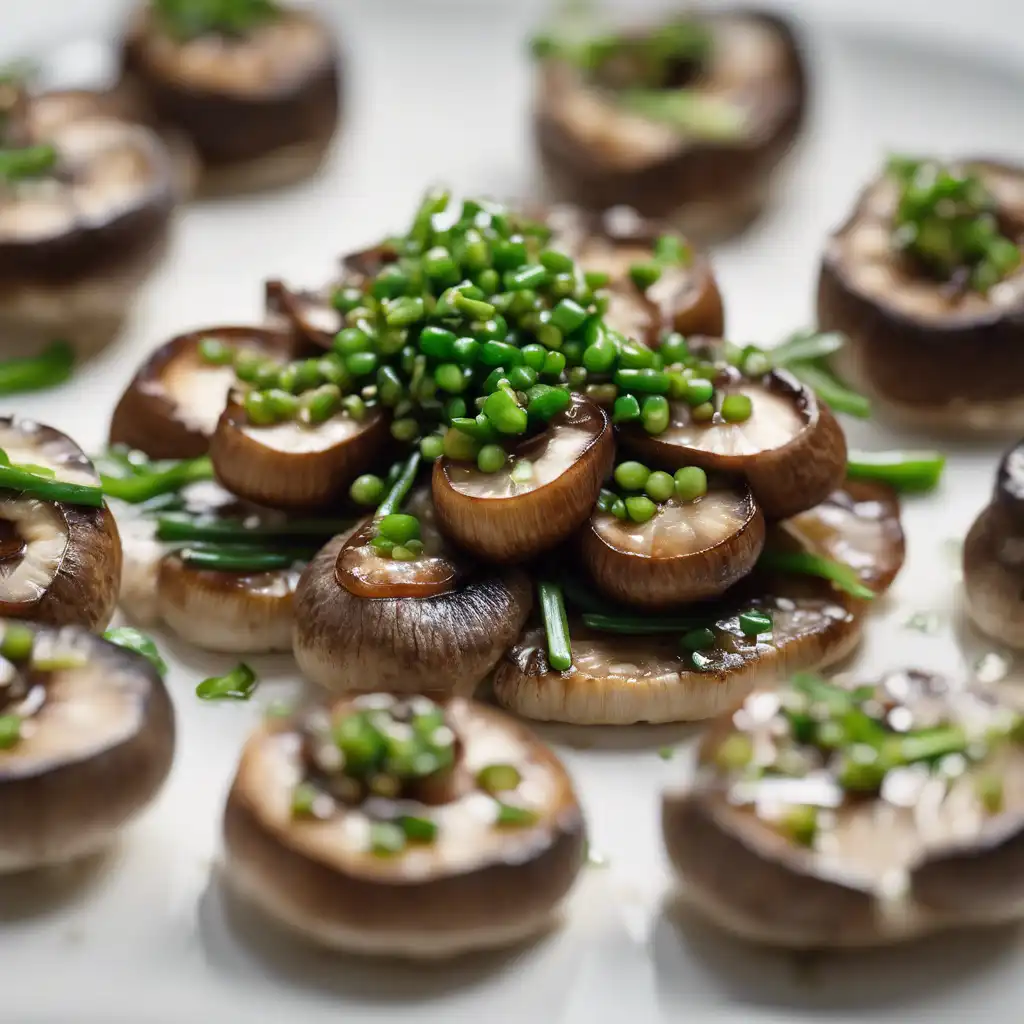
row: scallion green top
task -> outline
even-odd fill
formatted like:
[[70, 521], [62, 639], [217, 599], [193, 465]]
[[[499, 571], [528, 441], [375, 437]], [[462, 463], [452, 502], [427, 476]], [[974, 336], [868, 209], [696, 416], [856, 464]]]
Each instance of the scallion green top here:
[[216, 33], [233, 36], [242, 36], [257, 26], [280, 16], [281, 6], [273, 0], [153, 0], [153, 8], [164, 28], [176, 38], [185, 41], [207, 34]]

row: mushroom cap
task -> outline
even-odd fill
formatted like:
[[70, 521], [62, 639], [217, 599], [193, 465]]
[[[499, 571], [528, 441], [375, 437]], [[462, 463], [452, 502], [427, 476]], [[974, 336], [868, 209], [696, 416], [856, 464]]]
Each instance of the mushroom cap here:
[[1024, 650], [1024, 531], [999, 502], [992, 502], [976, 519], [965, 540], [963, 552], [963, 573], [967, 613], [972, 622], [986, 635], [1016, 650]]
[[995, 500], [1024, 531], [1024, 439], [1009, 449], [1001, 460], [996, 479]]
[[109, 435], [109, 444], [124, 444], [157, 459], [183, 459], [205, 455], [236, 377], [232, 366], [207, 364], [198, 353], [203, 339], [212, 338], [241, 349], [261, 352], [283, 361], [296, 355], [294, 339], [286, 332], [264, 327], [216, 326], [179, 335], [154, 350], [136, 372], [114, 410]]
[[[93, 508], [0, 493], [0, 533], [23, 542], [10, 547], [11, 557], [0, 559], [0, 616], [30, 619], [52, 625], [76, 625], [99, 631], [107, 627], [117, 605], [122, 565], [121, 543], [115, 519], [107, 507]], [[0, 447], [14, 463], [28, 463], [52, 469], [58, 480], [99, 487], [99, 478], [87, 457], [69, 437], [49, 427], [10, 416], [0, 418]]]
[[[828, 241], [822, 258], [817, 300], [820, 329], [842, 331], [849, 342], [834, 359], [843, 378], [874, 398], [885, 412], [900, 420], [929, 428], [1003, 433], [1024, 430], [1024, 269], [1019, 269], [985, 295], [972, 291], [957, 293], [943, 283], [914, 272], [900, 257], [890, 238], [897, 186], [883, 174], [865, 188], [849, 218]], [[1024, 169], [990, 160], [973, 159], [962, 162], [982, 178], [1007, 219], [1016, 224], [1024, 221]]]
[[37, 713], [25, 721], [22, 738], [14, 747], [0, 751], [0, 816], [5, 824], [0, 833], [0, 872], [11, 872], [60, 863], [94, 853], [108, 844], [119, 830], [155, 797], [171, 769], [175, 740], [173, 708], [162, 680], [148, 659], [110, 643], [75, 626], [56, 628], [32, 624], [38, 642], [54, 652], [84, 657], [85, 664], [47, 673], [44, 699]]
[[292, 814], [292, 789], [302, 779], [301, 738], [290, 724], [264, 724], [247, 742], [227, 803], [224, 828], [228, 880], [269, 915], [322, 944], [358, 953], [433, 959], [518, 942], [545, 928], [582, 866], [585, 837], [582, 813], [562, 763], [524, 726], [498, 711], [455, 698], [447, 707], [448, 719], [462, 743], [462, 771], [474, 772], [497, 761], [515, 764], [535, 800], [539, 821], [523, 828], [494, 828], [477, 802], [492, 803], [477, 790], [431, 810], [440, 827], [434, 843], [386, 859], [366, 851], [367, 817], [358, 809], [345, 809], [328, 820], [296, 820]]
[[[998, 923], [1024, 915], [1024, 886], [1018, 858], [1024, 857], [1024, 753], [1014, 744], [951, 780], [905, 775], [881, 797], [835, 802], [829, 780], [768, 778], [741, 794], [713, 763], [713, 751], [739, 720], [729, 710], [707, 733], [701, 748], [702, 769], [691, 786], [665, 794], [662, 816], [664, 841], [674, 868], [685, 887], [684, 896], [718, 925], [752, 941], [795, 948], [881, 946], [949, 927]], [[994, 693], [965, 691], [936, 677], [913, 670], [887, 674], [880, 685], [929, 712], [952, 705], [958, 717], [996, 715], [1008, 710]], [[825, 835], [811, 847], [796, 844], [764, 817], [772, 805], [826, 801], [831, 815]], [[1004, 810], [987, 813], [977, 789], [980, 774], [993, 771], [1002, 783]], [[747, 698], [744, 721], [777, 706], [777, 694], [760, 691]]]
[[688, 233], [705, 240], [734, 232], [758, 213], [766, 197], [768, 178], [794, 143], [804, 121], [806, 88], [803, 60], [791, 26], [779, 16], [750, 8], [700, 14], [714, 36], [714, 56], [696, 87], [708, 94], [736, 103], [744, 112], [747, 125], [742, 137], [735, 140], [701, 139], [618, 108], [614, 98], [584, 80], [578, 70], [557, 59], [545, 60], [538, 70], [534, 115], [534, 134], [542, 164], [557, 194], [588, 208], [605, 209], [624, 203], [651, 217], [671, 217], [684, 224]]

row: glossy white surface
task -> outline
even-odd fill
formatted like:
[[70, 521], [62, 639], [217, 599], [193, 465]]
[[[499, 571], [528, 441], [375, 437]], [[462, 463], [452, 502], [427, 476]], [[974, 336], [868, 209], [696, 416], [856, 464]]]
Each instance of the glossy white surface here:
[[[220, 809], [242, 738], [268, 703], [297, 689], [288, 659], [254, 661], [265, 681], [251, 705], [207, 707], [193, 697], [195, 682], [232, 664], [168, 639], [181, 742], [172, 782], [111, 860], [73, 872], [47, 894], [21, 879], [0, 883], [0, 1022], [172, 1024], [178, 1022], [416, 1020], [425, 1024], [468, 1020], [577, 1024], [725, 1021], [729, 1024], [933, 1020], [1019, 1021], [1024, 940], [1016, 931], [932, 942], [899, 952], [805, 961], [742, 948], [693, 924], [679, 930], [662, 910], [668, 883], [657, 818], [659, 791], [684, 771], [685, 755], [664, 762], [657, 751], [691, 735], [683, 727], [640, 730], [544, 729], [574, 772], [603, 867], [590, 867], [573, 899], [564, 931], [525, 951], [453, 967], [400, 968], [340, 960], [284, 943], [266, 924], [229, 908], [215, 877]], [[533, 180], [525, 117], [529, 80], [519, 43], [540, 5], [460, 0], [366, 0], [358, 4], [330, 4], [347, 28], [351, 97], [345, 133], [324, 179], [282, 194], [192, 207], [183, 213], [172, 254], [143, 297], [128, 335], [59, 391], [0, 405], [67, 430], [88, 449], [101, 444], [113, 402], [145, 352], [181, 329], [257, 316], [266, 274], [318, 283], [336, 254], [404, 224], [423, 185], [433, 179], [500, 195], [528, 195]], [[717, 262], [735, 340], [772, 340], [809, 321], [819, 244], [889, 147], [1024, 156], [1023, 81], [997, 71], [1022, 23], [1011, 2], [977, 2], [965, 17], [961, 4], [823, 1], [799, 5], [834, 23], [812, 36], [816, 110], [780, 206], [745, 238], [722, 249]], [[957, 447], [940, 494], [906, 503], [909, 566], [873, 619], [858, 664], [866, 669], [912, 665], [964, 674], [986, 655], [983, 671], [993, 675], [1002, 666], [992, 647], [960, 632], [957, 611], [957, 542], [987, 497], [998, 445]], [[14, 46], [112, 22], [120, 3], [44, 0], [11, 6], [2, 46]], [[854, 26], [858, 10], [883, 15], [900, 38], [919, 27], [927, 39], [961, 38], [971, 46], [993, 45], [991, 60], [886, 39]], [[854, 423], [853, 443], [878, 448], [924, 442]], [[906, 627], [911, 616], [936, 633]]]

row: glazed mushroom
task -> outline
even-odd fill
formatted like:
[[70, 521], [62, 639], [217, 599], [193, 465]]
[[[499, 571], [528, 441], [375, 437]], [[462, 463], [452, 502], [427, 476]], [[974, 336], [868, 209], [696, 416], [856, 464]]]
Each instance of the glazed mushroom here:
[[[0, 417], [0, 448], [6, 457], [0, 468], [0, 617], [29, 619], [53, 625], [75, 625], [98, 631], [107, 627], [117, 605], [122, 559], [121, 545], [115, 520], [103, 501], [99, 480], [91, 463], [71, 439], [54, 429], [30, 421]], [[10, 480], [11, 470], [27, 472], [26, 480]]]
[[196, 457], [206, 453], [231, 389], [236, 382], [236, 366], [260, 356], [271, 362], [282, 362], [296, 353], [293, 339], [289, 333], [261, 327], [217, 326], [190, 332], [177, 336], [155, 350], [135, 374], [114, 410], [109, 437], [110, 445], [124, 445], [158, 459], [179, 459]]
[[1024, 650], [1024, 441], [1005, 454], [998, 471], [993, 499], [977, 518], [966, 539], [963, 555], [963, 568], [968, 616], [984, 633], [1012, 648]]
[[145, 657], [116, 646], [76, 626], [53, 627], [8, 621], [0, 625], [0, 767], [0, 872], [13, 872], [59, 864], [98, 852], [112, 842], [120, 830], [155, 798], [169, 772], [174, 752], [175, 728], [171, 702], [156, 669]]
[[4, 350], [14, 355], [35, 351], [56, 337], [69, 340], [81, 354], [91, 354], [117, 334], [131, 307], [135, 293], [162, 254], [167, 240], [176, 196], [174, 173], [169, 155], [160, 140], [147, 128], [108, 116], [47, 120], [46, 110], [34, 117], [47, 98], [32, 99], [7, 86], [0, 88], [0, 107], [5, 108], [5, 149], [0, 174], [0, 328], [5, 339]]
[[433, 499], [440, 529], [457, 544], [487, 560], [500, 563], [522, 562], [548, 550], [573, 534], [589, 518], [604, 478], [609, 474], [615, 452], [608, 415], [590, 400], [574, 394], [566, 408], [552, 417], [540, 432], [516, 444], [507, 461], [494, 472], [485, 472], [472, 463], [444, 457], [436, 461], [433, 472]]
[[760, 213], [768, 199], [773, 172], [795, 142], [803, 122], [806, 90], [801, 56], [790, 27], [776, 16], [762, 11], [741, 10], [699, 13], [658, 26], [567, 47], [556, 40], [538, 40], [539, 64], [534, 114], [534, 130], [540, 158], [553, 190], [562, 198], [596, 210], [626, 204], [651, 217], [672, 218], [692, 237], [706, 241], [734, 234]]
[[303, 676], [335, 692], [365, 692], [374, 690], [470, 696], [522, 630], [532, 606], [531, 580], [519, 569], [480, 570], [448, 544], [438, 530], [428, 491], [412, 495], [407, 510], [419, 519], [420, 554], [407, 561], [391, 558], [374, 545], [377, 520], [366, 521], [353, 535], [336, 537], [313, 559], [301, 577], [295, 596], [294, 653]]
[[581, 810], [563, 765], [532, 733], [500, 712], [457, 698], [442, 707], [422, 697], [404, 699], [375, 693], [311, 713], [305, 722], [267, 723], [248, 740], [228, 799], [224, 825], [227, 880], [240, 893], [288, 928], [322, 945], [359, 954], [435, 959], [518, 943], [548, 929], [583, 864], [585, 833]]
[[822, 329], [843, 331], [850, 341], [834, 359], [842, 376], [874, 399], [885, 414], [912, 426], [959, 432], [1019, 432], [1024, 430], [1024, 357], [1021, 323], [1024, 306], [1024, 273], [1019, 248], [1024, 232], [1024, 170], [1010, 165], [974, 160], [948, 166], [929, 161], [899, 161], [865, 189], [848, 221], [829, 239], [823, 256], [818, 287], [818, 319]]
[[757, 691], [715, 723], [701, 744], [698, 773], [691, 785], [665, 795], [662, 830], [669, 857], [684, 887], [683, 897], [720, 927], [748, 940], [793, 948], [882, 946], [950, 927], [1000, 923], [1024, 914], [1024, 888], [1017, 865], [1024, 834], [1024, 754], [1020, 748], [1021, 716], [992, 691], [970, 691], [915, 670], [887, 674], [878, 684], [848, 686], [804, 674], [780, 689]]
[[140, 7], [130, 21], [123, 45], [123, 71], [126, 85], [141, 95], [159, 123], [190, 138], [203, 166], [202, 191], [220, 194], [278, 187], [315, 174], [330, 148], [339, 117], [341, 82], [339, 58], [330, 29], [311, 11], [259, 0], [233, 5], [230, 17], [167, 2], [155, 0]]

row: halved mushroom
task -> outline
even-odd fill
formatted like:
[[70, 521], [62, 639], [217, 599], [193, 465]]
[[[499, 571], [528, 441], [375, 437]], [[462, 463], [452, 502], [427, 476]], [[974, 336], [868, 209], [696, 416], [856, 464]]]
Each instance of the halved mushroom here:
[[529, 578], [521, 570], [480, 571], [451, 549], [435, 525], [429, 492], [421, 491], [409, 499], [408, 510], [419, 517], [423, 553], [411, 562], [381, 556], [369, 542], [376, 531], [371, 520], [349, 536], [337, 536], [313, 559], [301, 577], [295, 596], [294, 653], [302, 674], [320, 686], [339, 692], [387, 691], [470, 696], [522, 630], [532, 606], [532, 588]]
[[185, 459], [205, 454], [236, 377], [232, 361], [210, 361], [201, 354], [204, 343], [213, 342], [229, 354], [233, 351], [257, 352], [281, 363], [296, 353], [293, 340], [287, 332], [260, 327], [218, 326], [190, 332], [175, 337], [155, 350], [137, 371], [115, 408], [111, 422], [109, 441], [111, 445], [122, 444], [144, 452], [152, 458]]
[[569, 407], [552, 418], [544, 430], [519, 444], [503, 470], [485, 474], [474, 465], [441, 458], [434, 465], [432, 491], [438, 522], [443, 532], [464, 548], [488, 560], [500, 563], [523, 562], [557, 545], [585, 523], [594, 507], [602, 482], [611, 471], [614, 452], [612, 429], [606, 412], [589, 400], [575, 394]]
[[16, 176], [5, 177], [0, 193], [0, 326], [4, 351], [16, 354], [37, 350], [57, 337], [67, 339], [83, 354], [97, 350], [121, 328], [137, 290], [164, 251], [176, 197], [173, 168], [167, 151], [150, 129], [110, 117], [92, 116], [56, 124], [46, 135], [37, 134], [31, 117], [34, 100], [26, 99], [23, 109], [11, 109], [8, 140], [31, 159]]
[[0, 719], [3, 723], [0, 754], [0, 872], [12, 872], [62, 863], [100, 851], [156, 796], [171, 768], [176, 730], [170, 699], [156, 670], [147, 659], [78, 628], [7, 622], [0, 627]]
[[744, 477], [767, 519], [785, 519], [820, 504], [841, 485], [846, 472], [847, 449], [844, 433], [830, 410], [813, 393], [785, 371], [774, 370], [760, 378], [748, 378], [726, 368], [715, 381], [718, 408], [729, 395], [743, 395], [750, 399], [752, 414], [743, 422], [727, 422], [718, 411], [709, 421], [695, 422], [692, 408], [683, 401], [670, 401], [670, 424], [662, 434], [649, 435], [638, 425], [618, 430], [623, 445], [649, 465], [674, 470], [688, 465]]
[[[590, 61], [557, 52], [541, 59], [535, 96], [534, 131], [541, 161], [553, 188], [563, 198], [597, 210], [624, 204], [636, 207], [644, 216], [674, 218], [690, 236], [706, 240], [733, 234], [760, 213], [769, 196], [772, 173], [793, 144], [803, 123], [806, 87], [801, 55], [789, 24], [771, 13], [742, 10], [689, 14], [684, 21], [624, 34], [603, 55], [593, 46]], [[653, 63], [660, 38], [671, 51], [676, 45], [669, 35], [676, 27], [685, 38], [691, 53], [661, 53], [660, 67]]]
[[993, 693], [967, 690], [920, 671], [891, 672], [878, 683], [854, 688], [806, 676], [783, 688], [753, 692], [738, 711], [725, 713], [701, 743], [699, 774], [690, 786], [664, 796], [663, 833], [670, 859], [685, 889], [683, 896], [718, 926], [749, 940], [794, 948], [881, 946], [950, 927], [1000, 923], [1024, 915], [1024, 886], [1018, 858], [1024, 856], [1024, 750], [1019, 743], [1021, 717]]
[[203, 164], [203, 192], [224, 193], [276, 187], [310, 176], [318, 169], [329, 149], [339, 118], [341, 83], [339, 57], [330, 29], [312, 11], [276, 6], [267, 18], [239, 33], [213, 25], [194, 34], [191, 27], [165, 22], [151, 4], [139, 7], [129, 24], [123, 44], [123, 70], [126, 83], [141, 94], [159, 122], [190, 137]]
[[[0, 617], [29, 619], [54, 625], [78, 625], [98, 631], [107, 627], [117, 605], [122, 561], [121, 543], [114, 517], [106, 506], [97, 508], [45, 500], [0, 489]], [[54, 481], [97, 488], [100, 481], [87, 457], [71, 439], [50, 427], [12, 417], [0, 417], [0, 448], [13, 465], [28, 465], [52, 472]]]
[[[717, 609], [700, 608], [700, 616], [713, 634], [714, 647], [701, 651], [701, 670], [695, 669], [692, 655], [680, 643], [688, 625], [684, 622], [671, 634], [635, 636], [593, 630], [576, 621], [570, 621], [573, 666], [566, 672], [553, 671], [547, 663], [544, 628], [529, 628], [496, 668], [493, 692], [501, 705], [525, 717], [543, 721], [618, 725], [705, 720], [734, 705], [754, 684], [798, 670], [824, 667], [844, 659], [860, 641], [860, 614], [843, 603], [829, 585], [819, 581], [796, 577], [751, 589], [752, 598], [741, 605], [736, 599]], [[753, 637], [743, 631], [738, 612], [739, 607], [769, 613], [773, 623], [771, 633]]]
[[[265, 723], [247, 742], [227, 803], [224, 825], [227, 881], [241, 894], [288, 928], [324, 946], [362, 954], [434, 959], [518, 943], [548, 928], [583, 864], [585, 831], [581, 810], [563, 765], [528, 729], [498, 711], [455, 698], [442, 709], [428, 700], [373, 694], [310, 715], [308, 721]], [[368, 741], [368, 755], [357, 759], [353, 742]]]
[[[866, 188], [846, 223], [829, 239], [823, 256], [818, 286], [818, 321], [821, 329], [842, 331], [850, 341], [834, 359], [842, 377], [870, 396], [892, 417], [914, 426], [962, 432], [1018, 433], [1024, 430], [1024, 269], [1020, 267], [984, 293], [925, 273], [903, 256], [893, 230], [900, 189], [893, 177], [885, 173]], [[978, 176], [997, 203], [997, 217], [1020, 242], [1024, 220], [1024, 169], [989, 161], [965, 161], [963, 167]]]
[[998, 470], [993, 500], [977, 518], [966, 538], [963, 554], [963, 566], [968, 616], [984, 633], [1012, 648], [1024, 650], [1024, 442], [1020, 442], [1005, 455]]
[[601, 591], [613, 599], [629, 605], [657, 609], [719, 596], [752, 571], [765, 544], [765, 525], [763, 516], [746, 486], [713, 485], [705, 496], [684, 503], [673, 498], [658, 507], [656, 515], [645, 523], [636, 523], [596, 509], [581, 534], [581, 556], [585, 569]]
[[233, 494], [262, 505], [288, 510], [321, 509], [343, 498], [354, 479], [374, 466], [390, 441], [388, 415], [378, 406], [368, 409], [362, 419], [355, 419], [346, 412], [339, 412], [324, 422], [313, 425], [294, 420], [267, 426], [250, 424], [246, 415], [240, 392], [233, 389], [210, 442], [210, 455], [218, 480]]

